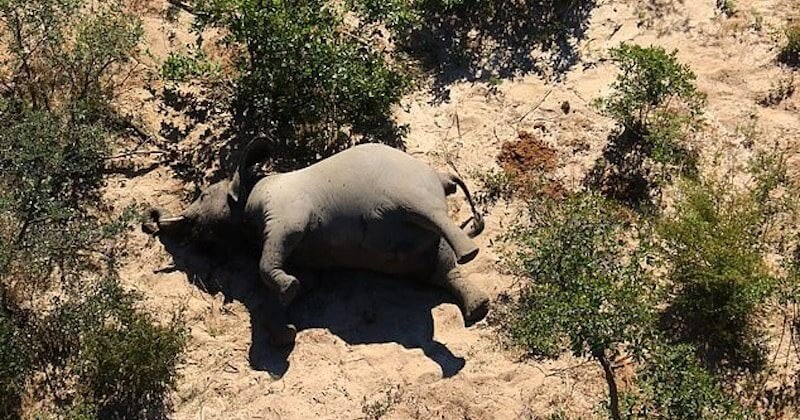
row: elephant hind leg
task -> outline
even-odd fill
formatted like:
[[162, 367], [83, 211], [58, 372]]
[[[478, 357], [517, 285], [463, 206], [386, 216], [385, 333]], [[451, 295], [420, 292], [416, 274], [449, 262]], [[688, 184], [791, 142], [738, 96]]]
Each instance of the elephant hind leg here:
[[444, 288], [451, 292], [457, 300], [463, 315], [466, 326], [470, 326], [484, 319], [488, 313], [489, 307], [489, 300], [487, 295], [480, 288], [475, 285], [470, 283], [462, 274], [455, 261], [455, 255], [445, 241], [441, 241], [437, 259], [437, 266], [433, 276], [431, 278], [431, 283]]
[[479, 249], [473, 240], [449, 218], [445, 209], [438, 209], [429, 211], [420, 211], [415, 214], [415, 222], [421, 227], [438, 233], [445, 239], [455, 253], [456, 257], [455, 261], [459, 264], [464, 264], [472, 260], [477, 256]]

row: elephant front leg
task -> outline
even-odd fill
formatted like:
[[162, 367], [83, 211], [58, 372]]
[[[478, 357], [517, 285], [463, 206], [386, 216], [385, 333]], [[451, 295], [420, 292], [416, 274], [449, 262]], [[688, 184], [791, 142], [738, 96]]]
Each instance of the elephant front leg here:
[[484, 319], [488, 312], [489, 306], [489, 300], [485, 292], [475, 285], [470, 283], [462, 274], [456, 263], [456, 258], [453, 251], [443, 239], [439, 247], [435, 273], [431, 278], [431, 282], [436, 285], [444, 288], [451, 292], [456, 298], [463, 315], [466, 326], [470, 326]]
[[273, 232], [269, 233], [268, 237], [264, 245], [260, 262], [260, 274], [262, 279], [269, 288], [278, 295], [281, 305], [285, 307], [291, 304], [298, 294], [301, 288], [300, 281], [294, 276], [289, 274], [284, 271], [285, 264], [292, 251], [297, 245], [301, 238], [300, 233]]

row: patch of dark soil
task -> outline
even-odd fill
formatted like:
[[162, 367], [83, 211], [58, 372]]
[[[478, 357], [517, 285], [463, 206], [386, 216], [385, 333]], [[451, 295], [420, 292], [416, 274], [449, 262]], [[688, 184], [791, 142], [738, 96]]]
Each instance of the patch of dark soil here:
[[564, 197], [565, 189], [561, 183], [553, 178], [553, 172], [557, 169], [559, 159], [558, 152], [546, 143], [529, 132], [521, 131], [515, 141], [507, 141], [502, 145], [500, 153], [497, 158], [498, 162], [503, 170], [510, 175], [513, 189], [524, 197], [543, 195], [553, 198]]
[[510, 173], [522, 174], [534, 170], [542, 170], [550, 172], [556, 169], [558, 158], [557, 152], [547, 144], [530, 133], [522, 131], [518, 135], [518, 139], [513, 142], [506, 142], [502, 145], [501, 152], [497, 159], [503, 169]]

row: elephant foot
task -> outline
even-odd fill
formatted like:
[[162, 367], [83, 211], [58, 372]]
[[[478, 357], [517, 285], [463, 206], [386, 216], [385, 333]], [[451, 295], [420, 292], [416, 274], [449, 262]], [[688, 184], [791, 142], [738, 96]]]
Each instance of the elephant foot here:
[[299, 281], [296, 277], [287, 276], [286, 281], [281, 284], [281, 289], [279, 292], [279, 299], [282, 306], [286, 307], [290, 305], [295, 299], [299, 293], [301, 286]]
[[471, 326], [485, 318], [488, 313], [489, 307], [489, 300], [487, 296], [482, 296], [464, 304], [462, 311], [466, 327]]
[[295, 326], [291, 324], [287, 324], [281, 331], [270, 331], [269, 341], [271, 346], [276, 347], [287, 347], [293, 345], [295, 341], [297, 333], [297, 330]]

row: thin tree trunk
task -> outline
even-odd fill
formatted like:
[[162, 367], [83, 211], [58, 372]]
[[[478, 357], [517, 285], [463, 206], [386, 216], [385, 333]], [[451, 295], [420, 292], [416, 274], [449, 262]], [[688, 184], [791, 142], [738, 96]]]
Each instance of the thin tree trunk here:
[[619, 406], [619, 397], [613, 369], [610, 362], [602, 351], [597, 352], [593, 352], [593, 356], [596, 358], [603, 368], [609, 391], [610, 407], [611, 417], [615, 420], [620, 420], [621, 418]]

